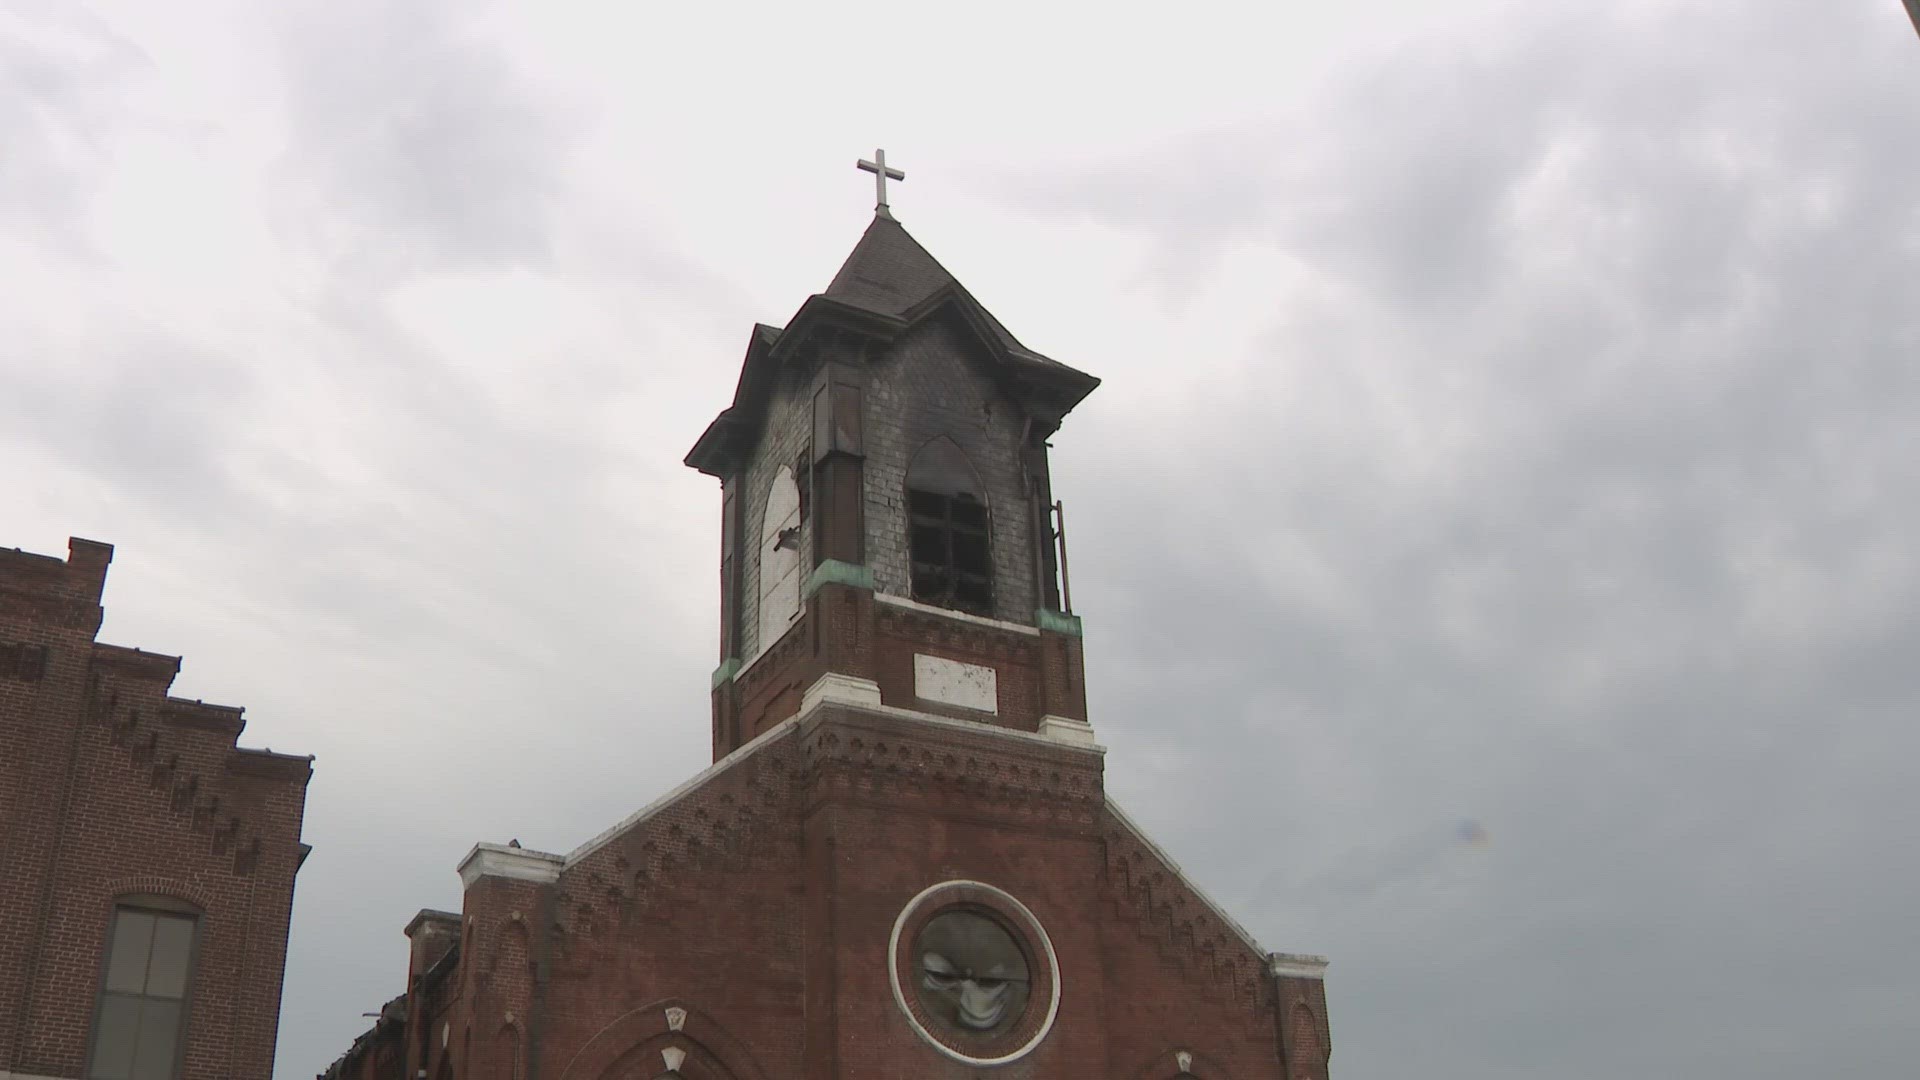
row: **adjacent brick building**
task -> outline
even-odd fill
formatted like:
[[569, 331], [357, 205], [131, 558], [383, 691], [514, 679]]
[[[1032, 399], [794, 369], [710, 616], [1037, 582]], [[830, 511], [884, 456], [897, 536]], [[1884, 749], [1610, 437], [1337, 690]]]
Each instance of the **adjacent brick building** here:
[[483, 842], [462, 859], [463, 909], [414, 917], [406, 989], [326, 1075], [329, 1080], [653, 1080], [845, 1080], [877, 1078], [1064, 1080], [1324, 1080], [1330, 1045], [1320, 958], [1268, 953], [1197, 889], [1104, 793], [1103, 755], [1086, 707], [1080, 619], [1067, 610], [1046, 441], [1098, 380], [1025, 348], [900, 227], [884, 206], [836, 277], [782, 328], [754, 328], [734, 401], [701, 436], [687, 463], [722, 481], [721, 662], [712, 679], [712, 767], [565, 856]]
[[96, 641], [111, 546], [74, 538], [66, 559], [0, 550], [0, 1080], [266, 1080], [272, 1073], [294, 877], [308, 850], [299, 839], [311, 759], [238, 747], [242, 710], [169, 696], [180, 659]]

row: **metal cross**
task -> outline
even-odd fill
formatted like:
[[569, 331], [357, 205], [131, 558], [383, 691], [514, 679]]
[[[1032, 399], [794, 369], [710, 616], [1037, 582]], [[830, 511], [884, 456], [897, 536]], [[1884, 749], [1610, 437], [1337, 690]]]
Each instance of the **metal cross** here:
[[876, 211], [881, 216], [892, 219], [886, 193], [886, 183], [888, 179], [905, 181], [905, 171], [889, 167], [886, 162], [884, 150], [876, 149], [874, 161], [858, 160], [858, 169], [874, 173], [876, 178]]

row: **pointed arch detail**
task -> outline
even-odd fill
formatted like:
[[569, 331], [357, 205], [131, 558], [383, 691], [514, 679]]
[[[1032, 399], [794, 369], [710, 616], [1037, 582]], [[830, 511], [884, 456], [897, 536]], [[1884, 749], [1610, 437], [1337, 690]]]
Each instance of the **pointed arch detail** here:
[[588, 1040], [571, 1058], [558, 1080], [608, 1080], [628, 1076], [656, 1077], [670, 1072], [662, 1051], [679, 1050], [684, 1054], [675, 1070], [685, 1080], [770, 1080], [745, 1045], [711, 1017], [679, 999], [665, 999], [630, 1010], [613, 1020]]

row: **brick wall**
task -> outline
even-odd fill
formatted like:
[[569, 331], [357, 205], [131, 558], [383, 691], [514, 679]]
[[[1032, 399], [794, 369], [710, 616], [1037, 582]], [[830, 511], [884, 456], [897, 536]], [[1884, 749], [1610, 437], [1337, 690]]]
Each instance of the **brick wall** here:
[[0, 551], [0, 653], [17, 646], [47, 650], [43, 674], [31, 679], [0, 670], [0, 856], [9, 873], [0, 878], [0, 1070], [65, 1077], [82, 1075], [100, 981], [105, 939], [117, 898], [154, 894], [189, 903], [200, 910], [196, 958], [189, 988], [185, 1080], [270, 1077], [294, 878], [304, 851], [299, 841], [310, 759], [237, 748], [242, 725], [241, 711], [168, 696], [178, 659], [98, 643], [99, 599], [111, 548], [75, 540], [68, 561]]
[[[575, 853], [550, 885], [485, 877], [467, 889], [461, 971], [418, 1001], [420, 1056], [408, 1065], [433, 1077], [601, 1080], [666, 1073], [666, 1049], [686, 1054], [679, 1073], [690, 1078], [841, 1080], [874, 1075], [973, 1080], [987, 1072], [940, 1054], [911, 1030], [894, 999], [888, 974], [890, 930], [907, 901], [932, 884], [961, 878], [986, 882], [1008, 891], [1036, 915], [1057, 953], [1063, 994], [1053, 1030], [1028, 1056], [989, 1071], [1014, 1080], [1175, 1077], [1184, 1051], [1196, 1075], [1272, 1080], [1324, 1077], [1324, 1003], [1316, 982], [1270, 978], [1264, 956], [1190, 889], [1174, 868], [1105, 805], [1100, 752], [970, 726], [827, 704]], [[1294, 1072], [1282, 1070], [1283, 1040], [1294, 1040]]]

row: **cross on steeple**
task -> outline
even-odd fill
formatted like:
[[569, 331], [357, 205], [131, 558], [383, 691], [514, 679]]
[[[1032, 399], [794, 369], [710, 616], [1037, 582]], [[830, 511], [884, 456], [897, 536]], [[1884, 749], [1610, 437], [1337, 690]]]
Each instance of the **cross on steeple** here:
[[892, 217], [887, 199], [886, 184], [888, 179], [905, 181], [905, 171], [889, 167], [886, 162], [884, 150], [876, 149], [874, 161], [858, 160], [858, 169], [874, 173], [876, 178], [876, 210], [879, 215], [891, 219]]

